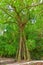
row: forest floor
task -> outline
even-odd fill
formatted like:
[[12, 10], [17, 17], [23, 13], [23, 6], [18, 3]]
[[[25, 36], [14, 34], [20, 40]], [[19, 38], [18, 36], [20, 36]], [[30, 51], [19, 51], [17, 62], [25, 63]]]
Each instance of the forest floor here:
[[34, 63], [34, 65], [43, 65], [43, 60], [38, 60], [34, 61], [36, 60], [32, 61], [27, 62], [29, 61], [27, 61], [15, 62], [16, 61], [12, 58], [0, 58], [0, 65], [30, 65]]

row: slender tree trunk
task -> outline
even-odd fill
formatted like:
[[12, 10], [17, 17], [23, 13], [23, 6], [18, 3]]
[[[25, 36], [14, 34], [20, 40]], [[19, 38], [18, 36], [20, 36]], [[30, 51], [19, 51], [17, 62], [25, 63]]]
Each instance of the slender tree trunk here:
[[19, 48], [17, 54], [17, 60], [19, 61], [24, 60], [28, 60], [29, 62], [30, 58], [30, 54], [28, 50], [27, 46], [25, 42], [26, 42], [26, 38], [24, 32], [24, 26], [20, 26], [20, 37]]
[[21, 60], [21, 56], [22, 46], [22, 30], [20, 28], [20, 37], [19, 48], [18, 59], [19, 60]]

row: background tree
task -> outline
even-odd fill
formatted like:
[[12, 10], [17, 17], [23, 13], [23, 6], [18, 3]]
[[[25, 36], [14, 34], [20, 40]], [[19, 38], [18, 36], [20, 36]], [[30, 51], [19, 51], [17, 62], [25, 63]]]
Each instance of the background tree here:
[[[35, 41], [36, 43], [36, 36], [34, 39], [33, 35], [32, 37], [31, 34], [34, 34], [35, 31], [35, 36], [39, 31], [39, 36], [40, 34], [40, 29], [42, 32], [43, 27], [43, 1], [41, 0], [34, 0], [36, 1], [32, 0], [31, 1], [27, 0], [11, 0], [13, 1], [9, 0], [10, 1], [2, 0], [3, 1], [0, 0], [0, 23], [4, 25], [6, 29], [6, 25], [7, 27], [7, 29], [8, 29], [13, 32], [8, 33], [10, 32], [7, 30], [8, 35], [9, 35], [8, 39], [9, 37], [12, 39], [11, 40], [9, 39], [6, 41], [10, 41], [6, 43], [12, 43], [13, 40], [14, 42], [13, 38], [17, 40], [18, 38], [19, 42], [18, 40], [19, 45], [18, 43], [19, 46], [15, 49], [17, 49], [17, 53], [16, 57], [19, 61], [23, 59], [28, 60], [30, 60], [30, 55], [28, 47], [31, 49], [34, 49], [36, 46]], [[6, 33], [4, 31], [4, 33], [6, 37]], [[30, 35], [31, 37], [31, 40], [29, 37]], [[11, 34], [13, 35], [11, 36], [11, 38], [10, 36]], [[41, 24], [42, 22], [42, 25], [39, 24]], [[11, 30], [10, 28], [11, 25]], [[12, 37], [13, 36], [14, 36], [16, 37]], [[14, 30], [14, 32], [12, 31]], [[30, 34], [29, 32], [30, 30]], [[3, 35], [3, 32], [2, 33]]]

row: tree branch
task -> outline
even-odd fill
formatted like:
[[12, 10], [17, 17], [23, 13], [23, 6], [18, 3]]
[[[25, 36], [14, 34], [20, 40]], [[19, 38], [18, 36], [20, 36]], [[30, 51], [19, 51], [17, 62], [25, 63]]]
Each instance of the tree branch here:
[[37, 17], [41, 15], [43, 12], [43, 10], [41, 10], [37, 15]]
[[10, 14], [2, 7], [0, 7], [0, 9], [4, 11], [7, 15], [13, 18], [15, 18]]
[[25, 7], [22, 7], [24, 8], [19, 11], [21, 12], [23, 9], [27, 8], [26, 9], [32, 8], [30, 7], [35, 7], [41, 5], [43, 5], [43, 1], [42, 3], [32, 4], [34, 5], [29, 5]]
[[[19, 25], [21, 22], [20, 23], [21, 19], [21, 18], [18, 12], [17, 11], [15, 6], [11, 6], [13, 5], [7, 2], [6, 3], [12, 7], [16, 13], [17, 16], [16, 16], [18, 20], [17, 19]], [[13, 0], [13, 1], [14, 1], [15, 0]]]
[[43, 5], [43, 1], [42, 3], [39, 3], [28, 6], [26, 6], [26, 8], [35, 7], [41, 5]]
[[[38, 3], [38, 4], [31, 5], [25, 8], [35, 7], [41, 5], [43, 5], [43, 1], [42, 3]], [[23, 25], [26, 25], [27, 21], [26, 19], [25, 22], [24, 21]], [[43, 11], [43, 10], [38, 14], [40, 15]]]
[[8, 21], [10, 22], [5, 22], [2, 24], [8, 24], [14, 23], [18, 24], [16, 22], [12, 22]]
[[[13, 16], [6, 11], [7, 10], [1, 7], [0, 8], [0, 9], [4, 11], [7, 15], [13, 18], [15, 17]], [[17, 24], [19, 23], [15, 22], [13, 22]]]

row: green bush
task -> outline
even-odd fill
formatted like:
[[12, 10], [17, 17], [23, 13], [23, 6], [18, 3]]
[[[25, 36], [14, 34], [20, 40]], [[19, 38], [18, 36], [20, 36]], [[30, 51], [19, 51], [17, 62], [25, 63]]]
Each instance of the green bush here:
[[8, 43], [8, 40], [3, 36], [1, 36], [0, 39], [0, 56], [3, 57], [1, 56], [10, 57], [14, 57], [16, 53], [17, 47], [16, 48], [17, 44], [18, 43], [15, 44], [14, 40], [12, 43]]
[[30, 51], [36, 48], [36, 45], [35, 40], [30, 40], [32, 39], [26, 41], [27, 46]]
[[12, 45], [6, 44], [5, 47], [5, 56], [10, 57], [15, 56], [16, 50], [14, 46]]
[[12, 57], [14, 57], [16, 53], [16, 49], [14, 45], [9, 44], [5, 43], [7, 44], [3, 43], [1, 43], [0, 46], [0, 56]]

